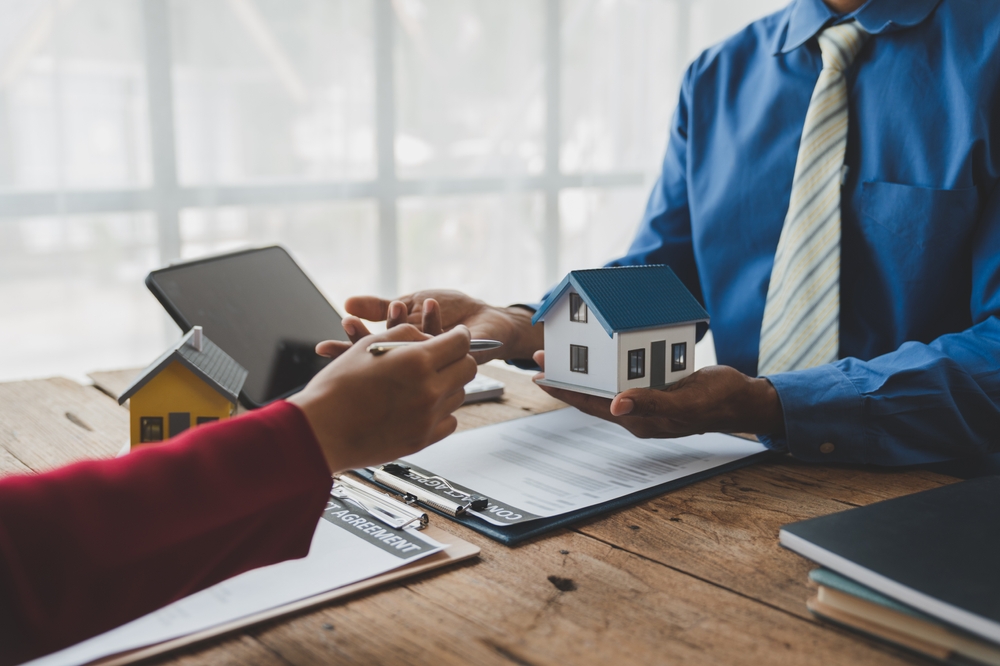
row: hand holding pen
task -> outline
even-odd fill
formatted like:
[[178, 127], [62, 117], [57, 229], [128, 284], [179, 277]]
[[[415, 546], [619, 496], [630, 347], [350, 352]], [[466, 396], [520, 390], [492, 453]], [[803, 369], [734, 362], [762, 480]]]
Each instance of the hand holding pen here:
[[[456, 291], [442, 290], [428, 290], [407, 295], [391, 301], [373, 296], [352, 296], [346, 300], [344, 307], [349, 314], [367, 321], [384, 321], [389, 329], [404, 323], [411, 324], [427, 334], [436, 336], [461, 324], [469, 328], [473, 338], [501, 341], [502, 346], [482, 351], [473, 351], [472, 355], [479, 364], [494, 359], [522, 358], [527, 360], [535, 350], [541, 348], [541, 326], [533, 327], [531, 323], [532, 310], [526, 306], [494, 307]], [[349, 324], [349, 318], [345, 318], [345, 330]], [[360, 335], [351, 339], [357, 343]]]
[[[318, 355], [334, 358], [356, 343], [371, 335], [362, 320], [354, 316], [346, 316], [341, 323], [351, 342], [332, 340], [325, 341], [318, 344], [316, 350]], [[428, 298], [423, 303], [420, 319], [417, 323], [422, 332], [432, 337], [445, 332], [442, 326], [441, 309], [436, 300]], [[385, 318], [389, 329], [406, 322], [407, 307], [401, 302], [393, 301], [386, 304], [386, 313]], [[491, 357], [484, 357], [483, 353], [503, 347], [502, 341], [476, 339], [471, 342], [470, 353], [481, 363]], [[370, 344], [367, 350], [374, 355], [381, 355], [393, 348], [419, 344], [421, 341], [401, 341], [403, 344], [381, 345]]]
[[[360, 345], [339, 341], [341, 352], [299, 392], [287, 399], [303, 411], [319, 443], [332, 473], [377, 464], [413, 453], [453, 432], [458, 425], [453, 413], [465, 400], [465, 385], [476, 376], [477, 365], [469, 355], [470, 331], [462, 325], [438, 336], [428, 336], [411, 325], [404, 324], [370, 337]], [[367, 352], [368, 345], [391, 342], [414, 342], [379, 359]]]

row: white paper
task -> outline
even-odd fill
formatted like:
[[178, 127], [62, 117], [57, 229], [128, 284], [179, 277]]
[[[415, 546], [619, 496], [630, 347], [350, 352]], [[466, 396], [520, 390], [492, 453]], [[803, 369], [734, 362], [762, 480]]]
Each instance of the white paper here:
[[[403, 537], [390, 538], [392, 553], [356, 535], [356, 530], [367, 530], [366, 534], [388, 536], [380, 530], [389, 528], [376, 521], [360, 522], [367, 514], [332, 497], [325, 515], [318, 523], [308, 556], [253, 570], [196, 593], [132, 622], [68, 648], [30, 662], [25, 666], [55, 666], [84, 664], [103, 657], [181, 637], [322, 593], [387, 572], [443, 549], [443, 545], [413, 530], [390, 531]], [[419, 542], [419, 553], [407, 552], [418, 549], [412, 542]]]
[[490, 498], [489, 509], [474, 514], [496, 525], [510, 525], [542, 517], [550, 517], [607, 501], [716, 467], [765, 451], [762, 444], [728, 435], [715, 433], [672, 439], [639, 439], [620, 426], [585, 414], [574, 407], [467, 431], [451, 437], [403, 460], [418, 471], [433, 473], [464, 489]]

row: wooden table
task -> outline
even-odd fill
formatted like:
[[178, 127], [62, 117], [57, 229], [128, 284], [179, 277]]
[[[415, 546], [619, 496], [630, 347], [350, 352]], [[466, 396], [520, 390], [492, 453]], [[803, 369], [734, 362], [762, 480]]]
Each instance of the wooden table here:
[[[921, 661], [903, 652], [814, 620], [805, 608], [811, 563], [778, 546], [778, 530], [783, 524], [946, 484], [955, 479], [920, 471], [896, 471], [802, 464], [789, 457], [714, 477], [608, 516], [509, 549], [459, 525], [435, 516], [434, 524], [482, 547], [480, 560], [404, 582], [356, 598], [267, 623], [157, 659], [155, 663], [270, 665], [346, 663], [571, 665], [584, 663], [639, 664], [670, 663], [713, 664], [901, 664]], [[0, 384], [0, 474], [42, 471], [77, 459], [112, 456], [128, 440], [128, 413], [112, 399], [135, 372], [92, 374], [96, 386], [86, 386], [61, 378]], [[551, 410], [562, 405], [531, 385], [526, 375], [488, 366], [483, 371], [508, 383], [504, 401], [467, 406], [458, 415], [463, 429]]]

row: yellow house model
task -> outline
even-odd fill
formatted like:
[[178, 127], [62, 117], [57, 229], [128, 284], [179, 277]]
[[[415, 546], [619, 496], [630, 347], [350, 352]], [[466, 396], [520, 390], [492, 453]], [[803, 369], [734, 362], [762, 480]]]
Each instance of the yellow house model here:
[[249, 372], [205, 336], [200, 326], [196, 326], [140, 374], [118, 399], [120, 405], [130, 399], [130, 443], [132, 449], [140, 445], [163, 441], [195, 426], [228, 418], [234, 414], [239, 393]]

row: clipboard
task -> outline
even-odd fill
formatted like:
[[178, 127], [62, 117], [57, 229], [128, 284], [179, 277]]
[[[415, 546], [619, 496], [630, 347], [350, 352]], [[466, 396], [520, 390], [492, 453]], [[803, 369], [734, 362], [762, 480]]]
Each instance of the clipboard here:
[[477, 546], [436, 527], [428, 525], [426, 513], [340, 475], [335, 475], [334, 491], [331, 495], [365, 508], [378, 520], [398, 528], [417, 523], [422, 533], [445, 546], [443, 550], [379, 575], [289, 603], [156, 644], [108, 656], [89, 662], [87, 666], [121, 666], [130, 664], [237, 631], [262, 622], [371, 591], [399, 580], [431, 571], [477, 557], [481, 549]]
[[396, 581], [461, 562], [478, 556], [481, 548], [433, 526], [429, 526], [424, 530], [428, 536], [446, 545], [446, 549], [381, 575], [240, 619], [168, 641], [90, 662], [94, 666], [123, 666], [240, 630], [253, 625], [293, 613], [368, 592]]
[[[463, 510], [456, 514], [445, 507], [415, 499], [421, 506], [450, 520], [460, 523], [473, 530], [507, 546], [515, 546], [525, 541], [586, 520], [601, 517], [710, 477], [763, 461], [783, 453], [768, 450], [655, 486], [637, 491], [617, 498], [547, 518], [541, 518], [518, 524], [506, 526], [496, 526]], [[397, 495], [402, 494], [400, 490], [380, 482], [369, 469], [360, 469], [353, 472], [384, 490]], [[751, 436], [741, 436], [746, 439], [757, 440]]]

